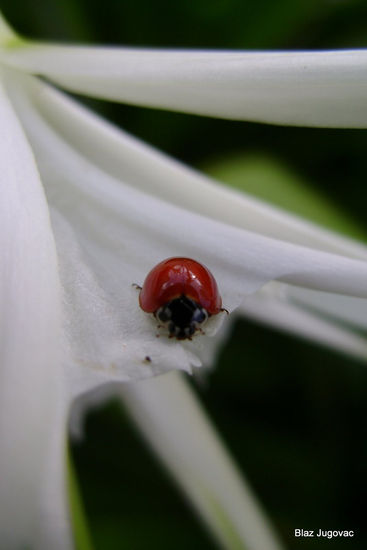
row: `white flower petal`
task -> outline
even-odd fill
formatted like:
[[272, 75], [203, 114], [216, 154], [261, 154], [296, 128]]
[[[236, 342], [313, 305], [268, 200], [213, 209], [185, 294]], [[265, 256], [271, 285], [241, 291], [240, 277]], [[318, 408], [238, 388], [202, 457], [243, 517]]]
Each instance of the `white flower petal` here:
[[285, 290], [285, 297], [294, 304], [306, 307], [310, 310], [321, 315], [331, 317], [348, 324], [357, 329], [367, 330], [367, 300], [359, 298], [355, 298], [348, 296], [338, 295], [317, 291], [307, 289], [287, 287]]
[[[12, 88], [12, 99], [32, 142], [50, 202], [58, 213], [53, 218], [55, 235], [60, 252], [60, 265], [67, 294], [71, 346], [74, 359], [73, 388], [78, 393], [102, 381], [136, 379], [171, 370], [173, 364], [177, 369], [190, 370], [190, 365], [199, 366], [200, 362], [189, 342], [185, 350], [179, 342], [156, 337], [155, 322], [138, 308], [137, 291], [131, 287], [132, 282], [140, 284], [151, 267], [166, 257], [180, 255], [196, 258], [210, 268], [217, 279], [225, 308], [232, 309], [239, 305], [245, 295], [254, 292], [269, 280], [278, 279], [312, 288], [355, 295], [367, 296], [367, 263], [325, 253], [267, 238], [203, 217], [136, 190], [128, 180], [120, 181], [96, 165], [94, 160], [71, 147], [58, 132], [57, 124], [38, 111], [19, 86]], [[223, 320], [223, 314], [216, 317], [217, 324]], [[77, 109], [76, 103], [70, 102], [73, 110]]]
[[9, 550], [23, 548], [66, 550], [72, 548], [66, 508], [64, 469], [66, 406], [61, 368], [60, 332], [61, 328], [60, 295], [55, 248], [43, 190], [32, 155], [21, 128], [1, 87], [0, 104], [1, 136], [0, 142], [1, 188], [0, 215], [0, 306], [1, 310], [0, 383], [0, 547]]
[[357, 325], [367, 327], [367, 301], [363, 299], [320, 292], [272, 282], [266, 285], [255, 294], [247, 297], [237, 311], [243, 316], [273, 327], [302, 337], [366, 361], [367, 357], [367, 338], [356, 332], [346, 325], [347, 321]]
[[212, 180], [167, 156], [113, 126], [93, 113], [72, 102], [64, 95], [51, 88], [34, 83], [30, 88], [33, 102], [39, 111], [73, 148], [89, 159], [103, 171], [120, 180], [125, 181], [143, 191], [168, 201], [176, 205], [229, 224], [268, 236], [321, 250], [367, 260], [367, 247], [346, 238], [342, 237], [272, 206], [218, 184]]
[[[104, 257], [97, 275], [94, 262], [88, 263], [88, 245], [84, 249], [77, 243], [81, 235], [76, 235], [71, 227], [59, 213], [54, 210], [52, 220], [58, 249], [60, 273], [65, 295], [65, 304], [67, 323], [66, 329], [70, 354], [66, 366], [71, 396], [76, 396], [94, 387], [112, 380], [126, 381], [149, 377], [173, 369], [179, 369], [191, 372], [191, 365], [200, 366], [200, 361], [186, 351], [176, 342], [156, 338], [156, 324], [145, 314], [139, 310], [137, 303], [138, 292], [131, 286], [131, 282], [137, 278], [133, 276], [134, 270], [126, 262], [111, 266], [112, 257], [106, 260], [108, 272], [104, 270]], [[168, 363], [174, 358], [174, 363]]]
[[178, 373], [170, 373], [151, 380], [125, 385], [121, 391], [123, 401], [133, 419], [155, 452], [198, 511], [219, 542], [227, 549], [244, 548], [251, 550], [279, 550], [281, 547], [277, 540], [245, 480], [239, 472], [216, 435], [189, 387]]
[[[85, 224], [97, 224], [90, 216], [93, 210], [98, 218], [107, 215], [106, 223], [98, 226], [98, 233], [103, 240], [103, 233], [108, 241], [103, 244], [110, 246], [122, 242], [121, 231], [114, 241], [110, 232], [115, 224], [122, 224], [126, 233], [128, 226], [134, 226], [133, 239], [137, 238], [136, 228], [144, 233], [144, 241], [149, 244], [149, 239], [157, 246], [162, 246], [162, 252], [149, 250], [152, 260], [161, 258], [163, 250], [175, 253], [167, 247], [172, 246], [186, 249], [186, 253], [203, 254], [203, 262], [220, 257], [223, 271], [228, 273], [230, 265], [235, 268], [232, 274], [235, 279], [238, 275], [235, 266], [241, 272], [243, 293], [252, 292], [270, 279], [281, 279], [292, 284], [363, 297], [367, 292], [365, 276], [366, 263], [293, 245], [282, 241], [263, 237], [192, 213], [136, 190], [128, 175], [122, 181], [105, 171], [94, 162], [94, 157], [70, 147], [68, 140], [64, 140], [63, 129], [59, 133], [58, 122], [61, 117], [48, 118], [47, 114], [37, 110], [40, 105], [32, 103], [33, 94], [27, 95], [18, 87], [13, 89], [12, 97], [27, 130], [32, 138], [52, 203], [60, 210], [66, 212], [69, 220], [76, 218], [72, 226], [78, 228]], [[61, 113], [65, 116], [68, 108], [74, 113], [80, 108], [77, 103], [64, 97]], [[365, 257], [367, 247], [359, 246], [359, 255]], [[45, 91], [43, 98], [47, 97], [47, 85], [39, 84]], [[149, 260], [144, 262], [145, 267], [152, 265]], [[55, 102], [53, 106], [55, 112], [59, 104]], [[82, 214], [83, 209], [87, 210], [84, 220]], [[206, 201], [210, 202], [211, 197], [208, 192]], [[218, 250], [219, 241], [224, 246]], [[54, 92], [61, 98], [61, 92]], [[65, 194], [70, 198], [64, 201]], [[105, 138], [103, 132], [99, 139]]]
[[102, 98], [116, 100], [134, 104], [156, 107], [225, 118], [294, 125], [328, 127], [351, 127], [362, 128], [367, 126], [367, 101], [366, 97], [367, 77], [367, 50], [268, 52], [191, 51], [69, 46], [55, 46], [28, 43], [25, 47], [5, 51], [2, 57], [3, 61], [17, 68], [47, 77], [70, 90]]

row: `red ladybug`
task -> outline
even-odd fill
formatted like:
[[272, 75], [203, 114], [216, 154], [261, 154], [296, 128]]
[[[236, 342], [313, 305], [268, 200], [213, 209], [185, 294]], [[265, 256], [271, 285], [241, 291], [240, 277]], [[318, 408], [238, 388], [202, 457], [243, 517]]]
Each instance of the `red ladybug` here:
[[203, 265], [192, 259], [180, 257], [174, 257], [162, 261], [149, 272], [140, 291], [139, 300], [140, 307], [146, 312], [154, 314], [157, 320], [168, 328], [170, 337], [175, 337], [180, 340], [189, 339], [209, 317], [223, 311], [222, 302], [215, 279], [209, 270]]

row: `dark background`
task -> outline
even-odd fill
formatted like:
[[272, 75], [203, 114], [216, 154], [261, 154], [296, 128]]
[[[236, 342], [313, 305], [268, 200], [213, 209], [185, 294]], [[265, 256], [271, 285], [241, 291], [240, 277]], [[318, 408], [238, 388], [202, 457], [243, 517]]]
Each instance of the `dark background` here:
[[[238, 321], [204, 390], [198, 389], [203, 403], [289, 548], [349, 548], [356, 550], [367, 548], [365, 511], [367, 468], [366, 418], [367, 374], [366, 365], [313, 345], [245, 321]], [[193, 3], [140, 0], [134, 2], [111, 0], [97, 1], [1, 0], [2, 9], [11, 24], [20, 32], [30, 37], [50, 40], [166, 47], [268, 49], [303, 49], [365, 47], [367, 40], [367, 2], [354, 0], [278, 0], [198, 0]], [[116, 403], [112, 402], [88, 416], [85, 441], [73, 445], [73, 456], [96, 550], [211, 549], [215, 547], [164, 472], [145, 448]], [[271, 155], [302, 176], [362, 226], [366, 227], [367, 131], [293, 128], [212, 119], [88, 100], [89, 104], [124, 128], [178, 158], [199, 167], [233, 154], [249, 153]], [[355, 539], [332, 540], [295, 539], [294, 528], [315, 529], [355, 529]]]

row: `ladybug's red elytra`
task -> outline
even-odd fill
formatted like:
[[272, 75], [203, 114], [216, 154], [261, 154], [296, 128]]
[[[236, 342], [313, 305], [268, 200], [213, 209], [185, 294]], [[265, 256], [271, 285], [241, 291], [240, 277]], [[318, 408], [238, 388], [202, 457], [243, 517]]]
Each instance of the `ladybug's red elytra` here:
[[222, 309], [222, 302], [215, 279], [207, 267], [192, 259], [181, 257], [173, 257], [165, 260], [156, 265], [148, 274], [141, 289], [139, 297], [139, 304], [143, 311], [154, 314], [159, 323], [167, 327], [170, 337], [175, 337], [180, 340], [191, 339], [192, 335], [201, 327], [210, 316], [226, 310]]

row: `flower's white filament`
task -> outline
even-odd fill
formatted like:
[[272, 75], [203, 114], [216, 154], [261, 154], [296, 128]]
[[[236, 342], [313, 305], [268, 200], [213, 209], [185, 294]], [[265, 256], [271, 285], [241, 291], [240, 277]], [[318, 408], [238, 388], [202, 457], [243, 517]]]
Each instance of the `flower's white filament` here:
[[367, 126], [367, 50], [362, 49], [333, 51], [253, 52], [166, 50], [100, 47], [60, 46], [27, 43], [4, 53], [3, 61], [21, 70], [45, 76], [67, 89], [96, 97], [140, 105], [240, 120], [307, 126], [363, 128]]

